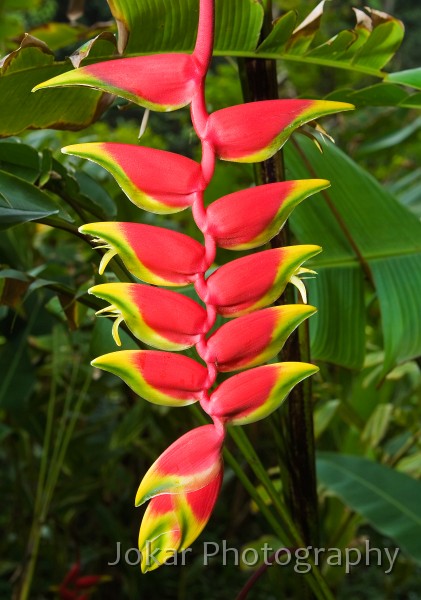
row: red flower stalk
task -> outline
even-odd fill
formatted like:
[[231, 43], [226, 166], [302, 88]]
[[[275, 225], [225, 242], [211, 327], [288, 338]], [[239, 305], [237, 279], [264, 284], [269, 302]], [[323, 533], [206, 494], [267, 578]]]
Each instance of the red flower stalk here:
[[[115, 94], [146, 107], [165, 112], [190, 104], [192, 123], [202, 146], [202, 164], [169, 152], [115, 143], [94, 143], [65, 147], [64, 152], [92, 160], [110, 171], [131, 201], [144, 210], [168, 214], [192, 207], [193, 218], [203, 234], [203, 244], [177, 232], [138, 223], [90, 223], [79, 228], [108, 250], [100, 264], [100, 274], [114, 255], [119, 254], [129, 271], [151, 286], [184, 286], [192, 284], [206, 308], [178, 293], [141, 284], [110, 283], [95, 286], [89, 291], [111, 304], [98, 313], [116, 317], [112, 335], [119, 346], [118, 325], [123, 319], [137, 338], [161, 351], [118, 351], [96, 358], [91, 364], [119, 375], [135, 392], [150, 402], [177, 407], [198, 402], [214, 423], [189, 432], [171, 445], [157, 460], [142, 479], [136, 498], [136, 506], [151, 499], [141, 524], [139, 539], [143, 571], [155, 569], [173, 554], [189, 546], [200, 533], [210, 517], [222, 481], [222, 449], [226, 424], [237, 425], [254, 422], [269, 415], [283, 402], [294, 385], [317, 371], [314, 365], [296, 362], [261, 365], [278, 354], [289, 334], [316, 310], [303, 304], [269, 308], [290, 282], [297, 286], [305, 300], [305, 288], [298, 276], [308, 270], [301, 265], [321, 250], [318, 246], [304, 245], [268, 250], [237, 259], [205, 276], [214, 261], [217, 246], [235, 251], [260, 247], [276, 235], [294, 208], [305, 198], [330, 185], [326, 180], [286, 181], [231, 193], [205, 207], [204, 191], [213, 176], [216, 158], [244, 163], [265, 160], [281, 148], [295, 129], [321, 116], [352, 108], [349, 104], [314, 100], [271, 100], [229, 107], [208, 115], [205, 100], [205, 78], [212, 55], [214, 28], [214, 0], [201, 0], [197, 42], [193, 54], [171, 54], [119, 59], [77, 69], [41, 84], [37, 88], [73, 85], [86, 85]], [[206, 366], [185, 356], [169, 354], [195, 345]], [[226, 380], [210, 394], [219, 372], [242, 371]], [[217, 314], [232, 319], [210, 336]]]

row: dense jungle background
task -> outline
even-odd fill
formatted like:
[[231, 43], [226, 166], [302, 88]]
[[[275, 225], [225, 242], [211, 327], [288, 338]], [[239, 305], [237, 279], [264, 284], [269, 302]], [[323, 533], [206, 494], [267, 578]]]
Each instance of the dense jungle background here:
[[[188, 557], [187, 566], [170, 566], [142, 576], [138, 566], [106, 564], [115, 560], [117, 541], [123, 554], [136, 545], [142, 510], [132, 506], [139, 480], [153, 461], [172, 441], [199, 423], [195, 408], [172, 410], [143, 402], [116, 377], [91, 368], [90, 359], [115, 349], [109, 320], [93, 316], [104, 305], [85, 291], [95, 283], [128, 277], [120, 263], [114, 260], [104, 277], [98, 275], [99, 256], [76, 229], [82, 223], [99, 220], [139, 221], [170, 227], [200, 239], [187, 211], [168, 218], [141, 212], [129, 203], [111, 175], [96, 164], [60, 153], [62, 146], [88, 141], [117, 141], [167, 149], [200, 160], [200, 151], [187, 110], [150, 115], [144, 134], [138, 139], [144, 109], [121, 100], [106, 104], [98, 91], [29, 92], [34, 85], [71, 66], [67, 57], [73, 54], [73, 66], [115, 53], [116, 24], [106, 0], [68, 3], [64, 0], [0, 0], [0, 54], [7, 58], [1, 63], [0, 92], [0, 391], [1, 530], [0, 598], [16, 600], [66, 598], [60, 587], [74, 564], [80, 562], [80, 575], [101, 575], [82, 592], [93, 600], [154, 598], [223, 600], [236, 598], [254, 571], [245, 564], [221, 564], [221, 555], [203, 567], [202, 543], [226, 541], [232, 548], [261, 547], [266, 540], [276, 549], [283, 546], [228, 461], [223, 487], [213, 517]], [[338, 99], [355, 103], [356, 111], [321, 121], [336, 145], [317, 137], [324, 153], [306, 136], [296, 134], [284, 152], [287, 178], [326, 177], [333, 183], [327, 195], [304, 201], [291, 220], [292, 237], [300, 243], [319, 243], [326, 250], [314, 264], [319, 276], [308, 281], [310, 302], [320, 308], [310, 327], [312, 359], [321, 367], [313, 385], [320, 519], [320, 547], [359, 548], [364, 553], [367, 539], [372, 547], [402, 549], [389, 575], [381, 565], [361, 563], [346, 574], [344, 566], [323, 565], [323, 574], [338, 600], [421, 599], [421, 449], [420, 445], [421, 353], [421, 76], [418, 69], [412, 79], [387, 80], [386, 75], [420, 67], [421, 6], [413, 0], [371, 0], [370, 7], [394, 16], [392, 23], [353, 63], [344, 58], [344, 47], [318, 47], [338, 33], [355, 28], [353, 6], [363, 10], [365, 2], [332, 0], [295, 47], [279, 41], [278, 79], [280, 96]], [[274, 417], [247, 427], [247, 434], [281, 497], [284, 486], [284, 449], [279, 424], [285, 404]], [[207, 82], [207, 98], [211, 111], [243, 101], [236, 53], [222, 48], [215, 58]], [[301, 577], [289, 567], [273, 566], [263, 572], [247, 597], [253, 599], [306, 598]], [[220, 164], [208, 192], [207, 201], [254, 183], [252, 165]], [[130, 36], [127, 53], [154, 51], [154, 23], [134, 10], [128, 15], [137, 28]], [[231, 439], [227, 448], [269, 510], [276, 514], [266, 490]], [[275, 0], [275, 17], [296, 11], [299, 24], [317, 4], [303, 0]], [[123, 348], [137, 348], [136, 341], [122, 329]], [[156, 1], [136, 1], [131, 6], [151, 7]], [[130, 3], [113, 0], [110, 5], [126, 8]], [[221, 251], [219, 265], [232, 257]], [[43, 43], [22, 36], [26, 32]], [[269, 50], [277, 55], [275, 40]]]

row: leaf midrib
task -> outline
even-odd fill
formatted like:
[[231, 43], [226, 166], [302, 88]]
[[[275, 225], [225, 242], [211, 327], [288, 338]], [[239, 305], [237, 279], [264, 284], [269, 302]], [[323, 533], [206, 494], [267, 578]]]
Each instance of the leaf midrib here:
[[365, 479], [356, 474], [354, 471], [348, 469], [342, 465], [329, 461], [329, 459], [321, 457], [320, 460], [325, 460], [332, 467], [349, 476], [359, 483], [375, 493], [380, 497], [388, 501], [392, 505], [396, 507], [404, 514], [416, 523], [421, 526], [421, 519], [411, 510], [409, 510], [403, 505], [394, 499], [394, 497], [384, 492], [378, 487], [376, 487]]
[[[402, 250], [398, 252], [390, 252], [366, 253], [362, 252], [363, 257], [368, 261], [398, 258], [408, 256], [414, 256], [421, 255], [421, 249], [417, 250], [414, 249], [410, 250]], [[360, 264], [356, 255], [354, 255], [346, 258], [321, 260], [313, 260], [312, 264], [318, 267], [329, 267], [352, 266], [355, 264]], [[323, 254], [318, 256], [323, 256]]]
[[[292, 55], [285, 53], [232, 50], [220, 50], [214, 49], [214, 56], [227, 56], [249, 58], [259, 58], [277, 60], [283, 60], [292, 62], [305, 63], [341, 69], [383, 79], [388, 73], [379, 70], [349, 62], [343, 62], [320, 58]], [[66, 61], [57, 61], [47, 65], [39, 66], [23, 69], [7, 75], [7, 72], [0, 77], [11, 77], [20, 73], [29, 72], [46, 68], [72, 66]], [[115, 56], [108, 55], [96, 57], [91, 59], [87, 57], [81, 66], [118, 58]], [[139, 52], [124, 54], [121, 58], [133, 58], [141, 56], [148, 56], [159, 52]], [[163, 52], [174, 54], [191, 53], [192, 47], [171, 52]]]

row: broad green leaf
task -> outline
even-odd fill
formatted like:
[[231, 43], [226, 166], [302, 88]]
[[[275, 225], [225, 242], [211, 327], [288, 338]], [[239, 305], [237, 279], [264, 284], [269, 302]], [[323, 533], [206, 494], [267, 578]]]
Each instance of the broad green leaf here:
[[373, 30], [365, 43], [353, 58], [352, 63], [362, 67], [368, 67], [375, 70], [380, 70], [388, 63], [402, 42], [404, 34], [404, 28], [402, 22], [391, 17], [383, 22], [380, 22], [373, 19]]
[[417, 92], [417, 93], [409, 95], [400, 102], [399, 105], [400, 107], [409, 108], [417, 108], [417, 109], [421, 108], [421, 92]]
[[412, 212], [419, 218], [421, 218], [421, 167], [412, 171], [392, 184], [388, 185], [390, 190], [406, 208]]
[[363, 430], [361, 438], [363, 441], [368, 443], [369, 447], [375, 448], [381, 441], [384, 437], [388, 429], [392, 417], [393, 409], [393, 405], [390, 403], [380, 403], [375, 409], [368, 420]]
[[339, 399], [334, 399], [326, 402], [320, 406], [315, 408], [314, 417], [314, 428], [315, 438], [318, 439], [328, 427], [336, 413], [341, 403]]
[[101, 185], [86, 173], [83, 171], [79, 171], [74, 174], [79, 185], [80, 191], [86, 201], [88, 209], [90, 208], [90, 204], [92, 203], [108, 218], [116, 216], [117, 209], [113, 200]]
[[421, 561], [421, 546], [419, 542], [421, 538], [421, 483], [403, 474], [395, 471], [385, 466], [360, 457], [319, 451], [317, 461], [318, 480], [332, 493], [340, 498], [348, 506], [363, 517], [376, 529], [383, 534], [391, 538], [417, 561]]
[[[300, 23], [295, 27], [294, 13], [290, 11], [275, 22], [272, 31], [256, 50], [263, 19], [263, 6], [253, 0], [216, 0], [216, 32], [214, 53], [218, 55], [255, 56], [299, 62], [350, 70], [383, 78], [385, 74], [380, 71], [392, 57], [401, 43], [404, 32], [403, 23], [387, 14], [368, 9], [368, 14], [359, 11], [365, 18], [359, 17], [354, 29], [341, 31], [333, 38], [314, 47], [312, 41], [319, 38], [319, 30], [325, 6], [323, 1]], [[140, 54], [170, 51], [190, 52], [193, 48], [198, 15], [197, 4], [194, 0], [186, 0], [181, 6], [168, 0], [147, 0], [141, 3], [134, 3], [129, 0], [107, 0], [118, 25], [120, 35], [119, 48], [129, 54]], [[141, 31], [142, 35], [133, 35], [133, 31]]]
[[387, 75], [385, 79], [387, 81], [415, 88], [416, 89], [421, 89], [421, 67], [417, 68], [393, 73]]
[[54, 57], [42, 43], [25, 38], [19, 49], [11, 53], [3, 62], [0, 78], [0, 137], [5, 137], [16, 134], [28, 128], [82, 129], [88, 125], [100, 115], [107, 106], [108, 98], [99, 92], [88, 89], [57, 89], [41, 91], [36, 93], [30, 92], [35, 85], [55, 75], [70, 70], [70, 65], [66, 63], [54, 63]]
[[0, 170], [10, 172], [14, 175], [27, 181], [32, 184], [38, 179], [41, 169], [40, 156], [36, 150], [26, 144], [9, 141], [0, 141]]
[[9, 173], [0, 171], [0, 230], [6, 229], [20, 223], [40, 219], [55, 214], [59, 214], [59, 207], [43, 192], [29, 183]]
[[111, 24], [104, 24], [104, 26], [95, 26], [90, 27], [80, 24], [73, 24], [58, 22], [50, 22], [30, 30], [30, 34], [46, 43], [51, 50], [55, 51], [75, 44], [84, 42], [93, 36], [97, 35], [102, 31], [111, 29]]
[[[357, 156], [362, 156], [374, 153], [391, 148], [396, 147], [402, 143], [421, 128], [421, 116], [420, 116], [399, 129], [394, 131], [393, 132], [378, 138], [373, 141], [364, 143], [358, 148]], [[412, 177], [416, 171], [412, 171], [409, 175]]]
[[360, 90], [356, 91], [349, 95], [349, 102], [361, 106], [367, 105], [374, 106], [395, 106], [407, 98], [408, 94], [400, 86], [384, 83], [380, 83], [367, 87]]
[[365, 349], [365, 318], [363, 273], [357, 264], [340, 265], [342, 259], [346, 263], [351, 257], [343, 254], [341, 259], [338, 253], [339, 264], [328, 267], [315, 267], [318, 275], [312, 280], [304, 280], [309, 292], [309, 301], [319, 308], [310, 324], [311, 350], [313, 359], [331, 362], [351, 369], [360, 369], [363, 365]]
[[[108, 0], [111, 11], [118, 24], [120, 36], [127, 35], [128, 41], [125, 47], [125, 39], [119, 39], [119, 48], [124, 47], [127, 54], [178, 51], [191, 51], [194, 47], [198, 18], [198, 2], [194, 0], [185, 0], [181, 3], [170, 0], [148, 0], [140, 2], [129, 0]], [[215, 49], [222, 53], [228, 53], [238, 50], [252, 52], [257, 45], [263, 20], [263, 7], [254, 0], [216, 0], [216, 22]]]
[[421, 108], [421, 93], [408, 94], [403, 88], [397, 85], [386, 82], [382, 82], [357, 90], [346, 88], [335, 90], [326, 96], [326, 100], [349, 102], [357, 106], [395, 106], [411, 108]]
[[291, 10], [275, 21], [271, 32], [259, 46], [256, 52], [270, 52], [278, 50], [284, 46], [290, 38], [294, 30], [297, 18], [296, 12]]
[[[331, 188], [324, 194], [329, 203], [319, 195], [294, 211], [291, 222], [300, 243], [317, 243], [325, 249], [312, 263], [322, 276], [311, 281], [309, 301], [320, 308], [317, 314], [310, 322], [315, 357], [354, 368], [357, 361], [352, 355], [362, 356], [363, 350], [364, 327], [362, 299], [362, 262], [371, 275], [380, 305], [385, 352], [384, 371], [388, 371], [397, 363], [421, 355], [421, 323], [419, 317], [419, 291], [421, 287], [421, 223], [370, 175], [331, 143], [325, 144], [323, 156], [309, 139], [304, 139], [298, 143], [308, 162], [306, 166], [299, 152], [290, 144], [286, 151], [287, 179], [318, 177], [331, 180]], [[335, 341], [339, 336], [342, 340], [339, 348]]]

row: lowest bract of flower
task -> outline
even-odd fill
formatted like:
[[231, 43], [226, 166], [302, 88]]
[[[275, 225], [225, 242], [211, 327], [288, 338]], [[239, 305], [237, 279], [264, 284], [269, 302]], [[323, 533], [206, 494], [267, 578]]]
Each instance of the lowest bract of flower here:
[[[282, 147], [297, 128], [320, 117], [352, 108], [349, 104], [319, 100], [270, 100], [228, 107], [208, 115], [203, 88], [212, 53], [214, 30], [214, 0], [201, 0], [196, 46], [192, 54], [169, 54], [117, 59], [76, 69], [38, 85], [36, 89], [72, 85], [90, 86], [155, 110], [166, 111], [190, 105], [192, 123], [203, 148], [201, 163], [170, 152], [120, 143], [89, 143], [67, 146], [63, 151], [95, 162], [109, 171], [127, 196], [138, 208], [165, 215], [191, 208], [194, 219], [203, 236], [203, 244], [177, 231], [142, 223], [106, 222], [84, 224], [79, 231], [92, 238], [104, 254], [98, 272], [102, 274], [115, 254], [141, 283], [105, 283], [92, 287], [90, 292], [108, 303], [97, 315], [116, 318], [112, 330], [117, 346], [121, 345], [117, 327], [123, 320], [137, 339], [156, 350], [122, 350], [106, 354], [91, 361], [94, 366], [121, 377], [139, 396], [152, 403], [179, 408], [197, 401], [213, 423], [191, 430], [175, 441], [155, 462], [142, 479], [136, 497], [136, 506], [149, 501], [139, 532], [142, 571], [153, 570], [194, 541], [209, 520], [221, 486], [223, 473], [222, 454], [226, 425], [244, 425], [264, 418], [278, 408], [295, 385], [318, 370], [314, 365], [298, 362], [263, 363], [274, 358], [295, 328], [317, 310], [307, 304], [301, 275], [311, 271], [303, 265], [322, 250], [312, 244], [262, 250], [233, 260], [222, 266], [214, 265], [217, 247], [234, 251], [256, 249], [273, 239], [299, 202], [329, 186], [329, 181], [319, 179], [279, 182], [228, 193], [206, 207], [203, 193], [211, 180], [217, 159], [239, 162], [264, 161]], [[304, 304], [271, 307], [290, 282], [299, 288]], [[168, 288], [190, 286], [196, 288], [197, 301]], [[195, 346], [201, 361], [176, 353]], [[239, 371], [215, 387], [218, 372]], [[212, 333], [217, 314], [230, 319]]]

